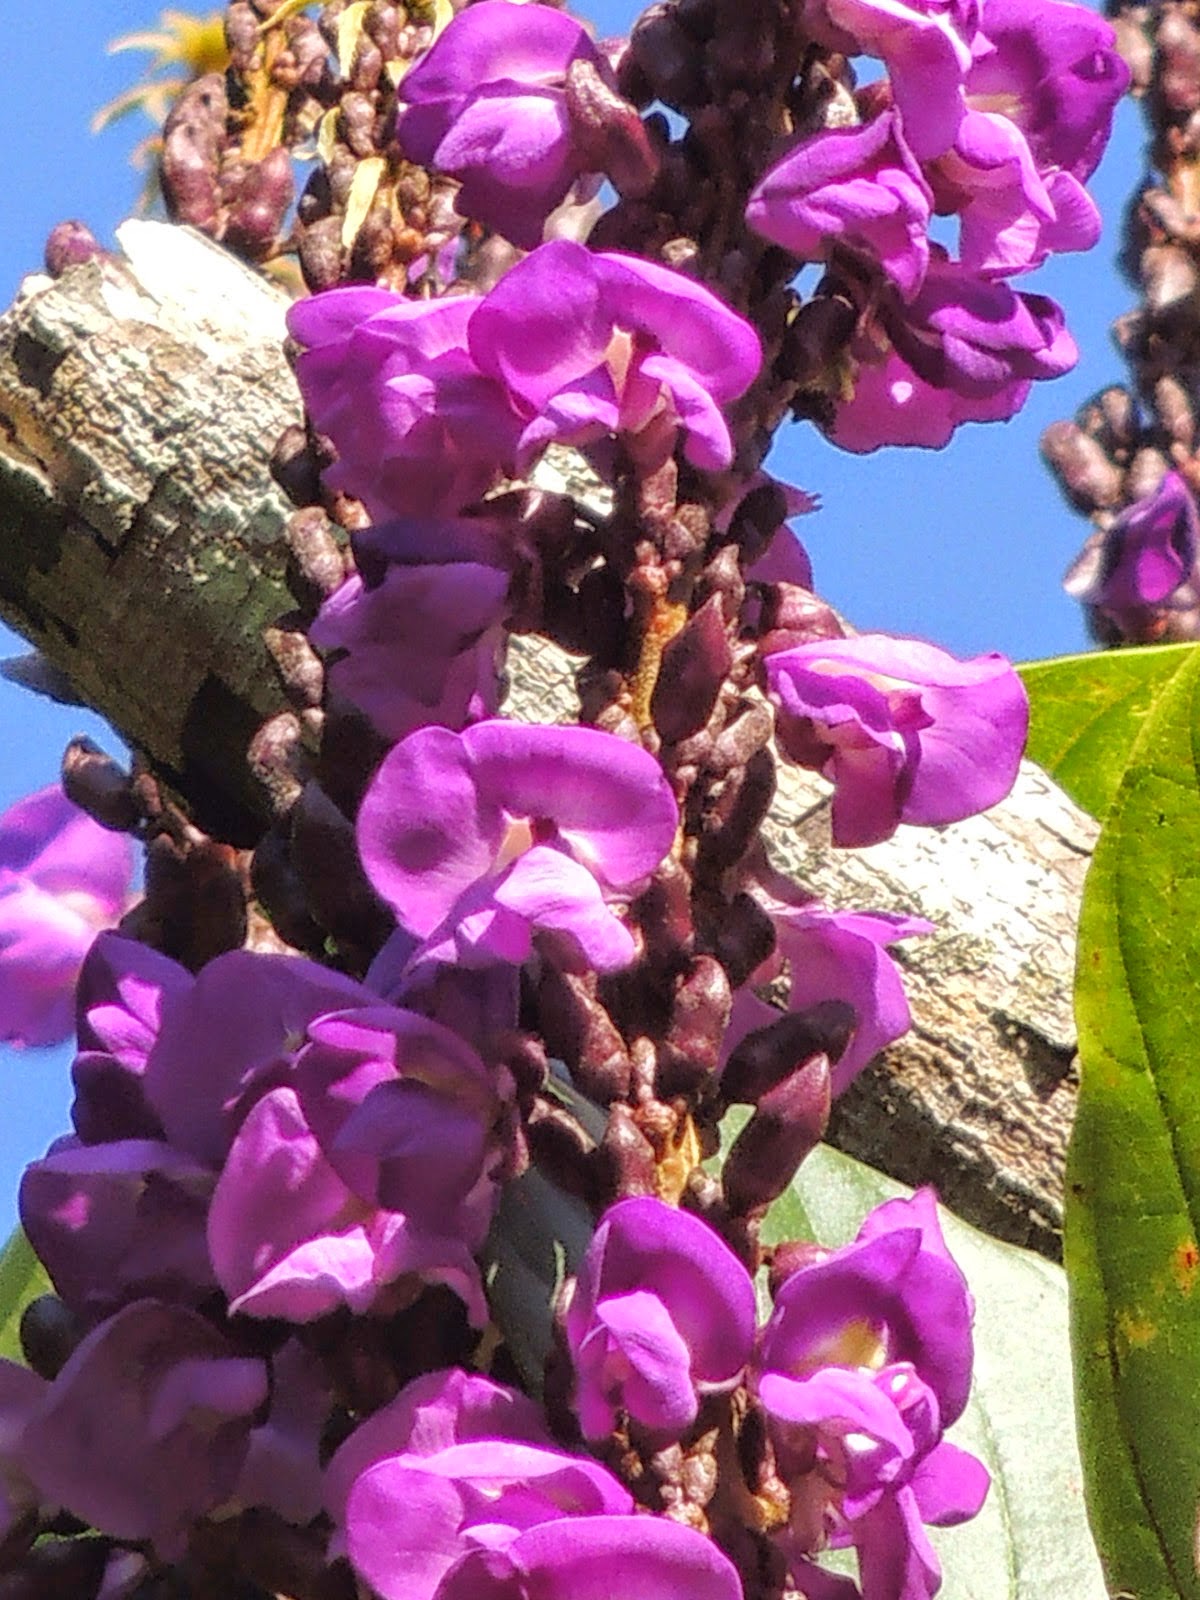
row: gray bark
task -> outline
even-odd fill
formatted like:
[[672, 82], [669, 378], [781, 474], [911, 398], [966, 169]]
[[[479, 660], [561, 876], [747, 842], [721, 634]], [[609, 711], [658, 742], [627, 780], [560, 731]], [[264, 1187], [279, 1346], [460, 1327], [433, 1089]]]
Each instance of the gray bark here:
[[[290, 605], [281, 532], [288, 508], [271, 481], [266, 462], [279, 431], [300, 417], [300, 400], [281, 352], [283, 299], [208, 240], [163, 225], [131, 222], [120, 233], [127, 260], [88, 263], [57, 282], [31, 278], [0, 326], [0, 613], [188, 799], [202, 823], [233, 839], [253, 839], [262, 805], [241, 757], [255, 726], [286, 703], [262, 630]], [[910, 1183], [931, 1181], [962, 1216], [1007, 1239], [1058, 1254], [1064, 1152], [1075, 1100], [1071, 987], [1079, 893], [1096, 827], [1048, 778], [1028, 762], [1010, 799], [986, 815], [944, 830], [901, 829], [895, 840], [862, 853], [830, 848], [825, 784], [785, 766], [765, 835], [774, 862], [836, 906], [920, 914], [939, 924], [938, 933], [898, 945], [915, 1025], [839, 1102], [830, 1136], [844, 1149]], [[512, 713], [549, 722], [571, 716], [572, 661], [543, 641], [517, 640], [510, 660]], [[547, 485], [597, 495], [562, 458], [546, 467]]]

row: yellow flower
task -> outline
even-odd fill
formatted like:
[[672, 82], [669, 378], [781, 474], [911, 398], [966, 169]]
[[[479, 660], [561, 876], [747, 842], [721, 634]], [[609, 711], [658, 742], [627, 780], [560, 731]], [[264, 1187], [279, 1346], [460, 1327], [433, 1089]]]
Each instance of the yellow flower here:
[[129, 33], [111, 41], [109, 53], [133, 50], [156, 52], [139, 82], [100, 108], [92, 120], [92, 130], [96, 133], [130, 112], [140, 109], [160, 127], [175, 100], [190, 81], [207, 73], [224, 71], [229, 58], [224, 36], [223, 13], [217, 12], [203, 15], [170, 9], [161, 12], [159, 29]]

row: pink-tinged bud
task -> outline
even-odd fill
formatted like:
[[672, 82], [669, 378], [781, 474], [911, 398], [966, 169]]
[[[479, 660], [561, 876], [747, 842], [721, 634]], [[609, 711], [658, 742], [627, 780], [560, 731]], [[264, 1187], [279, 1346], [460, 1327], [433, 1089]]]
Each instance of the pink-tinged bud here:
[[197, 79], [185, 89], [172, 108], [164, 126], [160, 176], [165, 203], [172, 220], [187, 223], [214, 237], [219, 231], [221, 218], [219, 171], [221, 155], [225, 142], [228, 107], [223, 76], [214, 72]]
[[44, 256], [46, 271], [51, 277], [58, 278], [71, 267], [107, 254], [86, 224], [76, 220], [68, 220], [58, 223], [51, 231], [46, 242]]
[[565, 103], [580, 164], [591, 171], [606, 173], [621, 196], [640, 198], [649, 192], [659, 171], [660, 160], [637, 110], [614, 90], [601, 64], [581, 57], [570, 64], [565, 79]]
[[1073, 422], [1064, 420], [1052, 424], [1044, 431], [1040, 443], [1041, 452], [1074, 507], [1086, 514], [1119, 503], [1124, 473], [1107, 455], [1099, 442]]

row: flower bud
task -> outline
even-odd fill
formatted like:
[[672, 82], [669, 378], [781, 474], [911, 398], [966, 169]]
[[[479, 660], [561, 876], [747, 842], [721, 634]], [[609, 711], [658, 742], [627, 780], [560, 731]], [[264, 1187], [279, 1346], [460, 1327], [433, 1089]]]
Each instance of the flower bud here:
[[133, 831], [142, 817], [134, 796], [129, 773], [113, 758], [87, 737], [80, 735], [71, 740], [64, 754], [62, 764], [62, 786], [67, 798], [103, 826], [117, 832]]
[[1076, 509], [1086, 514], [1102, 507], [1113, 506], [1119, 502], [1123, 478], [1122, 470], [1110, 460], [1097, 440], [1073, 422], [1064, 420], [1053, 423], [1043, 432], [1040, 443], [1041, 453], [1055, 475], [1064, 493]]
[[706, 727], [732, 663], [732, 653], [719, 596], [714, 594], [685, 624], [666, 646], [651, 701], [651, 716], [666, 745], [676, 744]]
[[844, 1001], [832, 1000], [781, 1016], [778, 1021], [748, 1035], [730, 1056], [721, 1076], [721, 1094], [726, 1103], [757, 1104], [808, 1060], [819, 1054], [838, 1061], [846, 1048], [857, 1021], [855, 1009]]
[[67, 220], [57, 224], [51, 231], [45, 245], [44, 260], [47, 273], [54, 278], [60, 277], [68, 268], [107, 254], [86, 224], [76, 220]]
[[223, 77], [215, 72], [196, 79], [180, 94], [164, 124], [160, 180], [167, 211], [173, 221], [189, 224], [214, 237], [220, 231], [221, 213], [218, 175], [221, 153], [225, 143], [228, 108]]
[[810, 1057], [797, 1070], [758, 1099], [756, 1110], [736, 1140], [726, 1160], [722, 1175], [726, 1199], [731, 1212], [736, 1215], [761, 1209], [778, 1197], [791, 1181], [803, 1159], [821, 1141], [828, 1123], [831, 1101], [830, 1061], [823, 1053]]

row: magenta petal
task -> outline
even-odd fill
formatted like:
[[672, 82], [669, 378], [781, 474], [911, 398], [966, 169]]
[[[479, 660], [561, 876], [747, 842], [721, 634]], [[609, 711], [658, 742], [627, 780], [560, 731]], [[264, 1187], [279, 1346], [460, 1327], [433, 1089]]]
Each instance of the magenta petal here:
[[691, 1378], [691, 1360], [688, 1348], [658, 1296], [645, 1290], [605, 1297], [595, 1308], [594, 1323], [574, 1353], [579, 1387], [577, 1403], [581, 1427], [586, 1438], [604, 1438], [614, 1425], [614, 1407], [600, 1397], [617, 1392], [622, 1408], [643, 1427], [680, 1438], [696, 1418], [698, 1404]]
[[498, 1556], [470, 1556], [446, 1576], [437, 1600], [576, 1600], [611, 1600], [614, 1595], [636, 1595], [639, 1600], [742, 1600], [742, 1587], [734, 1567], [713, 1541], [692, 1529], [658, 1516], [598, 1516], [550, 1521], [523, 1533]]
[[601, 974], [620, 970], [632, 963], [637, 950], [632, 934], [605, 904], [601, 890], [592, 873], [559, 850], [535, 846], [519, 858], [495, 887], [495, 904], [518, 914], [534, 928], [565, 936], [577, 948], [585, 963]]
[[886, 112], [860, 127], [829, 130], [805, 140], [765, 174], [752, 194], [746, 211], [747, 223], [758, 233], [787, 249], [802, 260], [826, 260], [838, 244], [858, 250], [875, 259], [908, 300], [920, 288], [929, 256], [927, 233], [934, 199], [919, 167], [903, 140], [895, 114]]
[[978, 1459], [950, 1442], [943, 1441], [919, 1464], [912, 1477], [911, 1484], [923, 1522], [939, 1526], [955, 1525], [974, 1517], [982, 1507], [990, 1487], [990, 1473]]
[[[605, 1213], [581, 1265], [565, 1321], [567, 1340], [576, 1369], [579, 1413], [589, 1436], [599, 1436], [611, 1427], [614, 1408], [628, 1408], [654, 1429], [676, 1430], [681, 1413], [679, 1363], [685, 1359], [688, 1384], [698, 1393], [728, 1387], [737, 1381], [753, 1343], [755, 1312], [753, 1286], [745, 1269], [716, 1233], [699, 1219], [650, 1197], [620, 1201]], [[652, 1374], [656, 1367], [663, 1384], [662, 1395], [654, 1395]]]
[[295, 1322], [311, 1321], [343, 1302], [360, 1312], [367, 1309], [375, 1296], [374, 1253], [365, 1227], [369, 1209], [356, 1201], [326, 1161], [303, 1119], [293, 1090], [278, 1089], [262, 1098], [247, 1117], [231, 1149], [213, 1197], [208, 1222], [209, 1249], [215, 1272], [235, 1311], [262, 1317], [281, 1316]]
[[540, 1408], [525, 1395], [480, 1375], [455, 1368], [427, 1374], [412, 1381], [391, 1401], [363, 1421], [335, 1452], [325, 1472], [325, 1505], [335, 1522], [345, 1522], [345, 1499], [355, 1479], [371, 1465], [390, 1456], [430, 1457], [471, 1439], [503, 1439], [549, 1446], [550, 1439]]
[[20, 1460], [48, 1502], [62, 1504], [99, 1530], [123, 1539], [152, 1541], [165, 1560], [181, 1557], [193, 1523], [222, 1502], [231, 1491], [247, 1449], [251, 1415], [267, 1396], [266, 1364], [234, 1356], [219, 1332], [193, 1312], [152, 1301], [138, 1301], [98, 1327], [76, 1348], [27, 1426], [20, 1447]]
[[240, 1098], [281, 1071], [304, 1042], [306, 1026], [316, 1015], [374, 1002], [374, 996], [350, 979], [310, 961], [295, 957], [232, 951], [208, 962], [191, 986], [167, 999], [158, 1037], [149, 1054], [143, 1079], [147, 1100], [160, 1119], [170, 1143], [215, 1166], [221, 1163], [237, 1123]]

